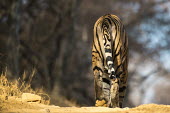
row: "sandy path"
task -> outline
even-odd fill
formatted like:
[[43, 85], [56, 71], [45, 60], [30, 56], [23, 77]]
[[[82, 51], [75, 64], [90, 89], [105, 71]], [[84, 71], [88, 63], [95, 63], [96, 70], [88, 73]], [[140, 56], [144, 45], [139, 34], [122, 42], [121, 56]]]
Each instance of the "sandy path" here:
[[165, 105], [149, 104], [141, 105], [137, 107], [133, 108], [116, 108], [98, 107], [62, 107], [51, 105], [46, 105], [38, 103], [32, 102], [33, 103], [19, 101], [15, 98], [10, 98], [7, 100], [1, 99], [0, 97], [0, 113], [8, 112], [17, 113], [28, 113], [32, 112], [35, 113], [101, 113], [99, 112], [108, 113], [170, 113], [170, 105]]
[[108, 113], [170, 113], [170, 105], [165, 105], [149, 104], [141, 105], [135, 108], [122, 108], [124, 109], [119, 108], [115, 108], [97, 107], [61, 107], [50, 105], [36, 104], [34, 103], [30, 104], [22, 103], [24, 104], [19, 104], [19, 106], [16, 105], [19, 103], [14, 103], [16, 104], [12, 107], [10, 106], [5, 109], [2, 110], [2, 112], [7, 112], [28, 113], [32, 112], [37, 113], [97, 113], [101, 112]]

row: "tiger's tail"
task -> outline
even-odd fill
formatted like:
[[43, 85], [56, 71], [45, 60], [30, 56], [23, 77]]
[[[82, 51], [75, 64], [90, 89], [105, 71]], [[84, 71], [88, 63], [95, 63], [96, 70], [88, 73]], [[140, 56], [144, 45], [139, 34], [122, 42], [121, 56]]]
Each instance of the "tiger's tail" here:
[[112, 31], [114, 31], [111, 29], [114, 29], [113, 26], [110, 25], [112, 25], [111, 22], [110, 18], [104, 18], [103, 21], [102, 26], [103, 30], [102, 28], [103, 36], [103, 41], [105, 56], [106, 65], [105, 67], [107, 71], [108, 69], [109, 78], [112, 79], [116, 78], [114, 66], [113, 60], [113, 56], [112, 51], [113, 51], [112, 47], [113, 47]]

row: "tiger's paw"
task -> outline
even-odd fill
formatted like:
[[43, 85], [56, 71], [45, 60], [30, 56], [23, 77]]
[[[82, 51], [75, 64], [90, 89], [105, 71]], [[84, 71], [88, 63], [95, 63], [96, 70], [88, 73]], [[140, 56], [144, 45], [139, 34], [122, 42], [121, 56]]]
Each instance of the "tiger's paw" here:
[[102, 100], [96, 100], [96, 102], [95, 106], [98, 107], [107, 107], [107, 103], [104, 99]]

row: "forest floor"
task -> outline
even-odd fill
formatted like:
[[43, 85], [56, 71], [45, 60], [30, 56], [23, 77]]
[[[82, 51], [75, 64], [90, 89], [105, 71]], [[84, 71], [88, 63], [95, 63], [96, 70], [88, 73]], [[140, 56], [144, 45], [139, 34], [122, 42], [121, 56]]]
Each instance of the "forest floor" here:
[[37, 113], [54, 113], [52, 112], [59, 113], [97, 113], [101, 112], [106, 113], [170, 113], [170, 105], [166, 105], [148, 104], [140, 105], [140, 106], [133, 108], [116, 108], [98, 107], [61, 107], [52, 105], [48, 105], [42, 104], [38, 102], [24, 102], [20, 100], [22, 99], [17, 99], [12, 97], [8, 97], [8, 99], [4, 100], [1, 96], [0, 101], [0, 112], [5, 113], [3, 112], [21, 113], [28, 113], [32, 112]]

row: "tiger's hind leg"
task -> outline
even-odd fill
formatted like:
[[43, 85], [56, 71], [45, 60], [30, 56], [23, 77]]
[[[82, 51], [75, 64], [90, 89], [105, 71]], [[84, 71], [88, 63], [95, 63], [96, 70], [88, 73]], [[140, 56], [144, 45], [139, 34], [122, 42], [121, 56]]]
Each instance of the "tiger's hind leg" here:
[[120, 85], [119, 92], [119, 104], [122, 109], [123, 106], [123, 101], [125, 96], [126, 86], [124, 86]]
[[95, 106], [97, 107], [102, 106], [106, 106], [106, 101], [104, 97], [103, 87], [102, 78], [96, 78], [95, 76], [95, 89], [96, 97], [96, 101]]
[[97, 107], [101, 106], [105, 107], [109, 107], [109, 103], [108, 105], [110, 94], [110, 80], [109, 79], [102, 76], [98, 77], [95, 77], [95, 87], [96, 97], [96, 101], [95, 106]]
[[120, 83], [119, 92], [119, 102], [121, 109], [123, 106], [123, 102], [126, 92], [127, 85], [126, 80], [122, 83]]
[[120, 107], [119, 102], [119, 81], [116, 77], [116, 79], [112, 79], [111, 82], [110, 95], [109, 107], [113, 108], [118, 107]]

